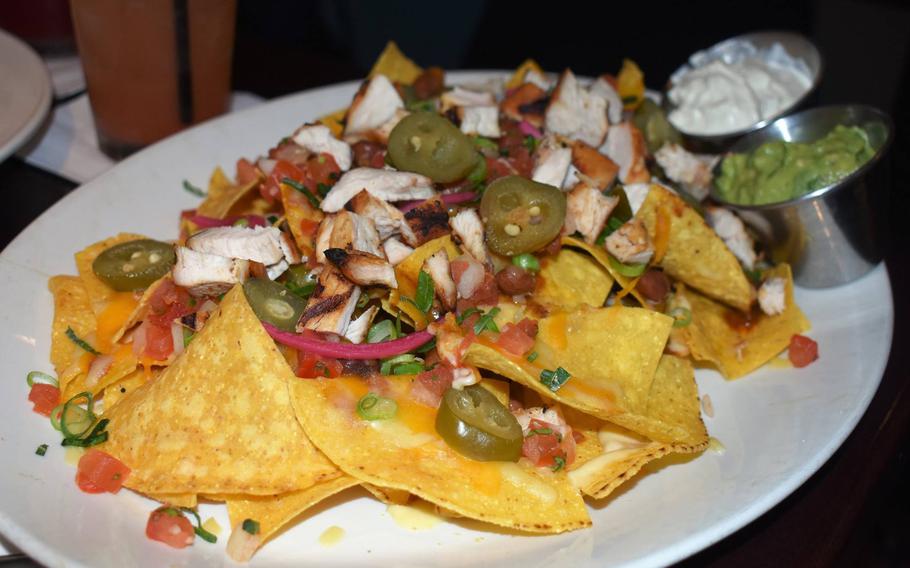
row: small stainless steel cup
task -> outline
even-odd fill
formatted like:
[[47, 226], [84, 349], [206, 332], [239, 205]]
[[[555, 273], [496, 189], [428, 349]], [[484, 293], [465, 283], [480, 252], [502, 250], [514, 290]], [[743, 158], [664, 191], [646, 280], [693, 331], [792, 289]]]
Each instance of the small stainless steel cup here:
[[[835, 183], [789, 201], [763, 205], [741, 205], [724, 201], [712, 186], [712, 198], [736, 211], [758, 234], [771, 253], [772, 260], [792, 264], [795, 283], [810, 288], [824, 288], [848, 283], [867, 273], [882, 259], [881, 241], [890, 186], [887, 166], [883, 163], [893, 136], [893, 123], [886, 114], [874, 108], [860, 105], [838, 105], [812, 109], [781, 118], [759, 130], [744, 136], [730, 148], [730, 152], [747, 153], [767, 141], [811, 142], [823, 137], [837, 125], [858, 126], [865, 130], [876, 154], [856, 171]], [[719, 176], [720, 163], [714, 173]]]

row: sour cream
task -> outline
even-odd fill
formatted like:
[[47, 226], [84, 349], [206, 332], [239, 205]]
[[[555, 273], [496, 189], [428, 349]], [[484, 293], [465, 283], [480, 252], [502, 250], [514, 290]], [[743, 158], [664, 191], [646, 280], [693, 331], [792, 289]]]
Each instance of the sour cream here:
[[736, 54], [704, 59], [673, 76], [673, 86], [667, 95], [676, 108], [667, 117], [675, 127], [685, 132], [704, 135], [721, 135], [744, 129], [773, 116], [793, 103], [811, 88], [811, 79], [804, 63], [788, 56], [781, 46], [776, 44], [768, 50], [740, 49]]

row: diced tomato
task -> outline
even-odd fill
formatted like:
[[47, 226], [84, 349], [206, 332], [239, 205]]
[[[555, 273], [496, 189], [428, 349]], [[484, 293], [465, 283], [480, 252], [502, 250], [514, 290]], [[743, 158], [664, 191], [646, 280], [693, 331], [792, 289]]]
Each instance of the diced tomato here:
[[259, 178], [259, 173], [256, 167], [250, 162], [244, 158], [242, 158], [237, 161], [236, 168], [236, 180], [238, 184], [245, 185]]
[[454, 377], [452, 369], [445, 365], [437, 365], [436, 367], [418, 374], [411, 386], [410, 391], [413, 398], [420, 403], [433, 408], [438, 408], [443, 394], [452, 384]]
[[[522, 449], [522, 455], [531, 461], [537, 467], [557, 467], [556, 457], [564, 459], [563, 466], [569, 466], [575, 460], [575, 439], [571, 435], [563, 437], [558, 433], [558, 427], [536, 419], [531, 419], [529, 426], [529, 434], [524, 439]], [[551, 433], [540, 433], [549, 431]]]
[[178, 509], [171, 507], [162, 507], [153, 511], [149, 518], [146, 529], [146, 536], [151, 540], [159, 541], [171, 547], [180, 549], [193, 544], [195, 536], [192, 524]]
[[317, 184], [322, 184], [329, 187], [333, 186], [340, 176], [341, 171], [334, 158], [330, 154], [324, 153], [309, 157], [306, 164], [306, 171], [310, 179]]
[[818, 344], [810, 338], [802, 335], [792, 335], [788, 353], [789, 359], [793, 366], [799, 368], [807, 366], [819, 358]]
[[195, 311], [194, 307], [190, 305], [193, 301], [187, 290], [174, 284], [172, 280], [166, 279], [159, 286], [149, 300], [149, 311], [146, 317], [153, 324], [159, 326], [170, 326], [171, 322]]
[[335, 359], [324, 357], [310, 352], [298, 351], [298, 362], [296, 376], [303, 378], [328, 377], [332, 378], [340, 376], [343, 372], [343, 366], [341, 362]]
[[59, 388], [49, 384], [39, 383], [35, 383], [31, 388], [28, 399], [34, 404], [33, 411], [44, 416], [49, 416], [54, 408], [60, 404], [60, 392]]
[[311, 191], [315, 192], [316, 188], [314, 183], [308, 178], [305, 172], [287, 160], [278, 159], [271, 173], [263, 183], [260, 188], [261, 195], [270, 203], [280, 200], [281, 191], [280, 186], [281, 181], [285, 178], [289, 178], [304, 185]]
[[269, 150], [268, 158], [275, 160], [282, 160], [290, 163], [296, 166], [302, 166], [310, 155], [310, 151], [298, 144], [289, 138], [286, 138], [275, 147]]
[[501, 153], [505, 154], [505, 158], [518, 175], [525, 177], [530, 177], [533, 169], [533, 159], [530, 151], [526, 144], [527, 135], [521, 131], [517, 122], [509, 120], [501, 121], [502, 132], [502, 136], [499, 140], [499, 144]]
[[130, 468], [112, 456], [100, 450], [92, 448], [87, 451], [80, 459], [77, 466], [76, 483], [81, 490], [87, 493], [101, 493], [106, 492], [117, 493], [131, 472]]
[[154, 361], [162, 361], [167, 359], [174, 351], [173, 338], [170, 322], [165, 326], [154, 324], [149, 320], [144, 322], [146, 337], [146, 345], [142, 355]]
[[486, 180], [488, 183], [505, 176], [518, 174], [517, 172], [505, 157], [486, 157], [487, 167], [487, 176]]
[[515, 324], [509, 323], [504, 327], [497, 340], [496, 343], [505, 350], [515, 355], [521, 356], [527, 353], [533, 348], [537, 331], [537, 323], [532, 320], [526, 318]]
[[459, 298], [457, 302], [457, 311], [461, 312], [471, 307], [484, 306], [495, 306], [499, 300], [499, 289], [496, 283], [495, 276], [489, 271], [485, 271], [483, 279], [480, 285], [469, 298]]
[[300, 230], [302, 235], [310, 239], [314, 239], [318, 230], [320, 223], [309, 219], [303, 218], [300, 222]]

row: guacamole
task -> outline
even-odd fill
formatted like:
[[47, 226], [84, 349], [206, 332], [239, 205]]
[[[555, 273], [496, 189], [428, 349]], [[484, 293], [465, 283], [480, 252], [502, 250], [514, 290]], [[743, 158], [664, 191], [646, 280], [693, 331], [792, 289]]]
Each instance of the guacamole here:
[[872, 157], [875, 152], [870, 145], [865, 131], [859, 127], [838, 125], [824, 137], [812, 143], [775, 141], [764, 143], [749, 154], [732, 154], [724, 158], [716, 185], [720, 196], [727, 202], [746, 205], [757, 205], [786, 201], [831, 184], [855, 171]]

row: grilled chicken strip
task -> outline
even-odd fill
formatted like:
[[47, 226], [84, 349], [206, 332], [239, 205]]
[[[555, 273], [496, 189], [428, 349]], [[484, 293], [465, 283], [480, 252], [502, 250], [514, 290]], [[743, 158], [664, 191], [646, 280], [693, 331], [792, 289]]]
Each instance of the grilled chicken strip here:
[[545, 91], [533, 83], [524, 83], [504, 98], [500, 104], [500, 111], [507, 117], [516, 121], [526, 121], [536, 127], [541, 127], [544, 123], [544, 112], [548, 102]]
[[404, 216], [399, 209], [392, 206], [384, 200], [374, 196], [364, 189], [348, 202], [351, 209], [357, 214], [372, 220], [378, 232], [380, 241], [384, 241], [391, 237], [400, 233], [401, 225], [404, 221]]
[[190, 294], [197, 297], [214, 296], [227, 292], [236, 284], [244, 282], [249, 275], [249, 260], [230, 258], [213, 254], [198, 252], [186, 247], [178, 246], [176, 250], [176, 263], [173, 269], [173, 277], [174, 283], [189, 290]]
[[545, 125], [548, 132], [558, 134], [574, 140], [580, 140], [596, 148], [603, 143], [608, 131], [607, 108], [607, 101], [600, 96], [593, 94], [579, 84], [571, 70], [565, 69], [551, 97], [545, 116]]
[[345, 119], [344, 135], [346, 139], [352, 135], [364, 134], [381, 127], [395, 116], [397, 109], [404, 109], [404, 102], [391, 82], [385, 75], [376, 75], [364, 83], [352, 101]]
[[640, 219], [632, 219], [608, 236], [605, 243], [607, 251], [623, 264], [644, 264], [651, 260], [654, 252], [650, 237], [644, 224]]
[[734, 213], [721, 207], [711, 207], [705, 209], [707, 222], [724, 242], [737, 259], [750, 271], [754, 268], [756, 257], [753, 239], [748, 233], [742, 220]]
[[533, 181], [550, 185], [561, 189], [566, 178], [572, 159], [572, 150], [558, 141], [555, 136], [547, 135], [543, 140], [535, 153], [535, 163], [532, 175]]
[[374, 305], [369, 307], [359, 316], [350, 323], [344, 335], [346, 339], [356, 344], [362, 343], [366, 338], [373, 319], [378, 311], [378, 307]]
[[609, 158], [601, 153], [597, 149], [577, 140], [572, 146], [572, 163], [588, 184], [595, 188], [603, 190], [609, 188], [615, 180], [619, 171], [619, 166]]
[[396, 290], [398, 286], [393, 266], [385, 259], [375, 255], [359, 251], [348, 251], [338, 248], [330, 248], [325, 251], [326, 259], [339, 268], [346, 278], [357, 285], [365, 286], [382, 285]]
[[605, 76], [601, 76], [596, 79], [589, 89], [592, 94], [602, 97], [607, 101], [607, 113], [610, 124], [617, 124], [622, 121], [623, 104], [620, 96], [611, 83], [607, 81]]
[[567, 202], [566, 217], [564, 227], [564, 234], [570, 235], [576, 232], [581, 233], [588, 244], [593, 244], [603, 229], [609, 216], [618, 203], [620, 198], [613, 196], [606, 196], [600, 190], [583, 183], [579, 183], [567, 195]]
[[433, 281], [436, 294], [441, 303], [446, 310], [454, 310], [456, 303], [456, 285], [451, 275], [450, 264], [447, 252], [443, 249], [441, 249], [426, 259], [425, 266]]
[[484, 241], [484, 228], [482, 222], [476, 209], [471, 208], [461, 210], [453, 217], [449, 219], [449, 223], [453, 231], [460, 241], [465, 251], [481, 263], [489, 263], [490, 259]]
[[337, 214], [330, 214], [325, 216], [318, 227], [314, 242], [316, 260], [318, 264], [322, 264], [326, 262], [324, 251], [331, 247], [331, 238]]
[[345, 173], [332, 188], [321, 203], [321, 209], [326, 212], [338, 212], [356, 195], [364, 189], [376, 197], [390, 202], [423, 199], [427, 199], [435, 195], [432, 179], [416, 173], [370, 168], [355, 168]]
[[330, 248], [338, 248], [353, 251], [365, 252], [383, 258], [383, 253], [380, 247], [380, 238], [372, 219], [346, 210], [336, 214], [329, 242]]
[[647, 153], [646, 143], [640, 130], [628, 121], [616, 125], [611, 128], [605, 144], [601, 149], [612, 161], [619, 165], [619, 178], [624, 183], [633, 183], [646, 182], [650, 180], [650, 174], [647, 169], [645, 161]]
[[405, 213], [405, 223], [401, 225], [402, 237], [407, 244], [413, 247], [417, 247], [431, 240], [450, 233], [448, 211], [439, 197], [430, 199]]
[[297, 326], [297, 332], [306, 330], [334, 333], [342, 336], [347, 329], [352, 315], [361, 294], [360, 288], [347, 280], [339, 269], [328, 263], [320, 273], [316, 289], [310, 298]]
[[305, 124], [295, 132], [292, 139], [295, 143], [313, 153], [326, 153], [331, 155], [341, 170], [346, 171], [350, 169], [352, 164], [352, 156], [351, 147], [345, 142], [334, 137], [328, 127], [322, 124]]
[[413, 253], [415, 249], [403, 243], [396, 238], [392, 237], [383, 242], [383, 248], [384, 252], [390, 263], [394, 266], [398, 265], [412, 253]]

